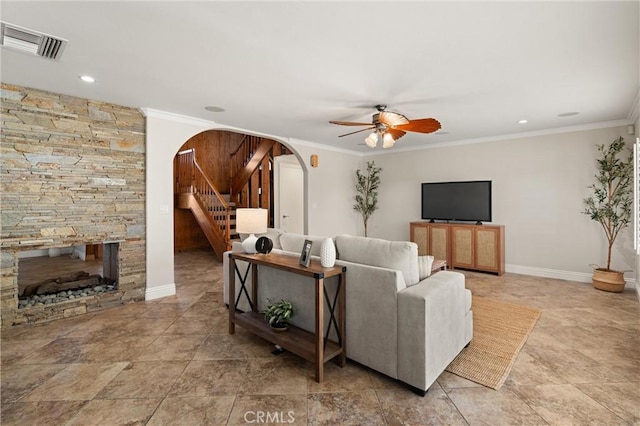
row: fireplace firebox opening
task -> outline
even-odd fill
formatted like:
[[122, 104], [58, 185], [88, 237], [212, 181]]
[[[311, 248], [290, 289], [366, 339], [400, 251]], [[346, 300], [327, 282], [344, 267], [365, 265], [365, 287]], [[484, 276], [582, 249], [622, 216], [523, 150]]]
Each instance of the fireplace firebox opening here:
[[18, 265], [18, 309], [66, 302], [87, 297], [94, 297], [104, 293], [113, 292], [118, 289], [119, 265], [119, 242], [109, 242], [97, 244], [77, 245], [69, 247], [45, 249], [20, 253]]

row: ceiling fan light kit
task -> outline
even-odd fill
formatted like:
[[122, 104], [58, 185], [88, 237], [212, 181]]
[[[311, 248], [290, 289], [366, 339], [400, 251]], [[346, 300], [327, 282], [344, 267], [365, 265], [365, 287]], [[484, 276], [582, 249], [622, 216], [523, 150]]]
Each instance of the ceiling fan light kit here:
[[405, 116], [396, 112], [386, 111], [387, 105], [380, 104], [374, 107], [379, 111], [373, 115], [371, 124], [367, 123], [363, 123], [340, 121], [329, 121], [333, 124], [351, 126], [368, 126], [367, 128], [338, 136], [342, 137], [370, 130], [374, 130], [365, 140], [366, 145], [373, 149], [377, 146], [378, 138], [378, 134], [382, 135], [382, 148], [389, 148], [394, 146], [396, 141], [408, 132], [429, 133], [435, 132], [441, 128], [440, 123], [435, 119], [429, 118], [410, 120]]
[[384, 133], [383, 136], [383, 143], [382, 147], [384, 148], [388, 148], [393, 147], [395, 143], [395, 139], [393, 137], [390, 133]]
[[365, 140], [366, 145], [370, 147], [370, 148], [374, 148], [377, 146], [378, 140], [378, 136], [377, 131], [375, 131], [369, 135]]

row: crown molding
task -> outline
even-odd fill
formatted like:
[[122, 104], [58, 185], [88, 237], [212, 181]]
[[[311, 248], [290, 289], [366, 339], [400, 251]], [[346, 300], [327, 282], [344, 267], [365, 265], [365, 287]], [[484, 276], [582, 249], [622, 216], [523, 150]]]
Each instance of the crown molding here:
[[416, 151], [439, 148], [525, 138], [592, 130], [606, 128], [626, 126], [637, 122], [631, 117], [638, 116], [640, 90], [634, 102], [634, 108], [630, 111], [627, 119], [610, 121], [532, 131], [453, 141], [432, 143], [424, 146], [409, 147], [380, 151], [357, 151], [305, 140], [262, 133], [226, 125], [216, 122], [150, 108], [139, 108], [146, 117], [157, 118], [205, 128], [212, 130], [224, 130], [238, 132], [273, 139], [290, 146], [301, 146], [363, 157], [385, 155], [401, 152]]
[[165, 111], [149, 108], [139, 108], [145, 117], [150, 118], [155, 118], [167, 120], [177, 122], [184, 124], [200, 126], [213, 126], [218, 124], [213, 121], [196, 118], [188, 116]]
[[292, 144], [299, 145], [311, 148], [319, 149], [323, 149], [323, 150], [342, 153], [352, 155], [363, 157], [366, 153], [358, 151], [350, 150], [345, 148], [341, 148], [314, 142], [293, 138], [289, 138], [289, 140]]
[[299, 145], [312, 148], [338, 152], [353, 155], [358, 155], [362, 156], [364, 154], [357, 151], [352, 151], [347, 149], [330, 146], [319, 143], [299, 139], [268, 134], [235, 127], [226, 125], [212, 121], [192, 117], [174, 113], [150, 108], [141, 108], [142, 113], [147, 117], [157, 118], [176, 122], [184, 124], [206, 127], [211, 130], [222, 130], [231, 131], [272, 139], [290, 146], [294, 146]]

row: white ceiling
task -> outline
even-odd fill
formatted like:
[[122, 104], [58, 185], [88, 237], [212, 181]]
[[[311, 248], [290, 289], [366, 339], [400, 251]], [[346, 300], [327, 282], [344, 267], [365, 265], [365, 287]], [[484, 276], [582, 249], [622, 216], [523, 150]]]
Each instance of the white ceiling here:
[[[639, 40], [640, 2], [478, 2], [168, 2], [164, 1], [124, 2], [15, 2], [2, 0], [1, 20], [70, 40], [59, 62], [1, 48], [1, 77], [3, 82], [129, 106], [151, 108], [205, 119], [258, 132], [316, 142], [324, 145], [365, 152], [370, 149], [362, 144], [367, 132], [338, 139], [338, 135], [358, 129], [328, 124], [329, 120], [370, 121], [374, 104], [383, 103], [410, 118], [434, 117], [441, 121], [443, 134], [409, 134], [398, 142], [395, 149], [614, 121], [629, 121], [639, 89]], [[83, 83], [77, 76], [88, 73], [97, 79], [94, 84]], [[227, 110], [218, 114], [203, 110], [205, 106], [219, 106]], [[581, 112], [574, 117], [557, 117], [566, 112]], [[528, 124], [516, 123], [527, 118]]]

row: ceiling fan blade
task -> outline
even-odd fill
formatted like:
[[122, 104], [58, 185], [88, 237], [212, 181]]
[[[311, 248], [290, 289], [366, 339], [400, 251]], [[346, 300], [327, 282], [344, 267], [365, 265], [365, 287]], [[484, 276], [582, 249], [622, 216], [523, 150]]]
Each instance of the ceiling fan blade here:
[[332, 124], [342, 125], [349, 126], [369, 126], [372, 124], [370, 123], [360, 123], [356, 122], [338, 121], [328, 121]]
[[396, 128], [391, 128], [387, 130], [387, 133], [390, 133], [396, 142], [399, 138], [400, 138], [406, 134], [406, 132], [398, 129]]
[[381, 111], [378, 115], [378, 121], [389, 126], [397, 126], [406, 124], [410, 123], [407, 117], [401, 114], [393, 112], [387, 111]]
[[338, 136], [341, 137], [342, 137], [358, 133], [370, 130], [375, 129], [375, 126], [370, 126], [370, 127], [360, 130], [345, 134], [341, 135]]
[[431, 133], [436, 131], [440, 129], [441, 125], [439, 121], [435, 119], [431, 118], [427, 118], [423, 119], [410, 120], [407, 124], [402, 124], [394, 126], [395, 129], [406, 131], [424, 133]]

